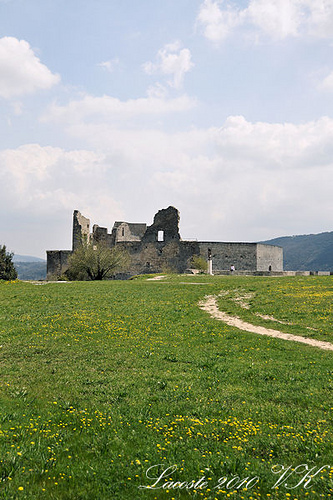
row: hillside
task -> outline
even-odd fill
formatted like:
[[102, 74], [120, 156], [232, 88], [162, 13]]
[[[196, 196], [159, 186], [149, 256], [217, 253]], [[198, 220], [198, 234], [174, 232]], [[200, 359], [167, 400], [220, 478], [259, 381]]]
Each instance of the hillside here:
[[36, 262], [29, 262], [15, 261], [14, 264], [18, 274], [18, 278], [22, 280], [42, 280], [46, 279], [46, 261]]
[[37, 257], [25, 255], [14, 254], [13, 259], [14, 264], [18, 274], [18, 278], [21, 280], [46, 280], [46, 260]]
[[333, 271], [333, 232], [324, 232], [326, 233], [281, 237], [270, 240], [264, 241], [262, 243], [281, 246], [284, 251], [284, 270], [292, 270]]

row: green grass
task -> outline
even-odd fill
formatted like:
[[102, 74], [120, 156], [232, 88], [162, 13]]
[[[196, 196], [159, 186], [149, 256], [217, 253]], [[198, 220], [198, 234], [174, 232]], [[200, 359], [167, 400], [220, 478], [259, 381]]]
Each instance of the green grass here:
[[[254, 323], [296, 334], [333, 342], [332, 313], [333, 277], [268, 278], [250, 277], [168, 276], [166, 280], [153, 282], [143, 277], [124, 282], [78, 282], [37, 286], [27, 283], [0, 283], [0, 499], [123, 500], [244, 498], [297, 499], [333, 497], [332, 413], [333, 409], [333, 353], [301, 344], [243, 332], [213, 319], [197, 305], [207, 295], [225, 293], [218, 298], [220, 308]], [[156, 483], [154, 478], [175, 464], [178, 470], [160, 480], [156, 487], [167, 481], [197, 483], [197, 490], [181, 488], [156, 489], [138, 488]], [[279, 476], [271, 471], [274, 466], [295, 468], [305, 463], [315, 475], [306, 489], [301, 466], [275, 490]], [[250, 489], [237, 488], [241, 479], [257, 477], [260, 481]], [[293, 325], [286, 325], [259, 318], [255, 313], [265, 314]], [[230, 482], [236, 475], [240, 477], [227, 485], [218, 479], [225, 476]]]

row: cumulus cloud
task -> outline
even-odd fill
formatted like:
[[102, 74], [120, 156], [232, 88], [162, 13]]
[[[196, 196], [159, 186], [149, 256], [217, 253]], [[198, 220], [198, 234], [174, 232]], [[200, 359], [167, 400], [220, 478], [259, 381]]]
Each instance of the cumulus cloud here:
[[[327, 215], [333, 208], [329, 187], [333, 181], [333, 120], [326, 118], [300, 125], [290, 124], [250, 123], [242, 115], [228, 118], [222, 127], [189, 133], [180, 140], [184, 145], [183, 154], [177, 158], [177, 167], [155, 172], [153, 179], [156, 188], [161, 184], [168, 193], [172, 193], [184, 207], [183, 216], [195, 221], [205, 239], [258, 240], [281, 235], [331, 230], [331, 223]], [[191, 230], [187, 227], [187, 235], [195, 236], [195, 229], [193, 224]], [[194, 147], [198, 140], [201, 135], [201, 147]]]
[[50, 191], [50, 189], [58, 190], [62, 186], [62, 181], [66, 180], [68, 182], [76, 176], [81, 177], [87, 174], [96, 175], [96, 168], [100, 171], [104, 156], [91, 151], [80, 150], [66, 152], [60, 148], [50, 147], [43, 147], [38, 144], [27, 144], [15, 149], [7, 149], [0, 152], [0, 156], [1, 176], [7, 192], [16, 199], [16, 204], [19, 204], [21, 208], [27, 208], [27, 202], [32, 200], [37, 193]]
[[62, 106], [55, 103], [50, 106], [48, 110], [41, 119], [44, 121], [58, 121], [66, 123], [76, 123], [87, 120], [93, 121], [95, 120], [99, 121], [103, 120], [112, 123], [124, 123], [125, 125], [131, 120], [139, 119], [142, 128], [144, 125], [143, 120], [152, 116], [158, 117], [158, 116], [187, 111], [191, 109], [196, 105], [196, 101], [185, 95], [168, 99], [161, 91], [160, 93], [151, 91], [147, 97], [122, 101], [117, 98], [106, 95], [99, 97], [86, 95], [79, 99], [70, 101], [67, 105]]
[[18, 253], [22, 253], [22, 245], [27, 253], [43, 256], [46, 249], [59, 248], [70, 249], [71, 213], [76, 208], [93, 217], [101, 223], [105, 222], [105, 214], [110, 214], [110, 218], [121, 218], [122, 210], [112, 194], [108, 177], [113, 170], [114, 165], [104, 154], [86, 150], [76, 150], [66, 151], [60, 148], [43, 147], [38, 144], [27, 144], [15, 149], [8, 149], [0, 151], [0, 209], [8, 215], [1, 220], [0, 226], [2, 237], [7, 234], [10, 248]]
[[277, 39], [283, 39], [289, 36], [297, 36], [299, 32], [299, 28], [303, 18], [302, 4], [297, 0], [275, 0], [275, 2], [264, 0], [251, 0], [248, 7], [243, 13], [244, 21], [252, 22], [252, 23], [266, 34]]
[[[157, 210], [172, 204], [181, 211], [181, 233], [184, 238], [195, 238], [214, 241], [254, 241], [278, 236], [331, 230], [333, 166], [333, 119], [326, 117], [302, 124], [284, 123], [250, 122], [244, 116], [230, 116], [220, 127], [198, 128], [173, 133], [149, 128], [133, 128], [130, 120], [127, 126], [117, 127], [107, 122], [101, 110], [101, 115], [91, 120], [89, 114], [84, 114], [84, 121], [77, 115], [62, 114], [60, 125], [66, 128], [67, 120], [71, 120], [71, 131], [86, 147], [68, 151], [58, 148], [30, 144], [0, 152], [0, 205], [12, 218], [24, 213], [28, 220], [36, 218], [35, 228], [21, 226], [18, 239], [28, 241], [32, 230], [38, 236], [40, 221], [54, 220], [54, 231], [49, 229], [39, 236], [39, 244], [47, 247], [70, 248], [70, 243], [59, 243], [58, 234], [70, 235], [70, 227], [64, 228], [64, 220], [69, 220], [73, 209], [78, 208], [94, 222], [110, 228], [115, 220], [125, 220], [149, 223]], [[8, 241], [9, 246], [15, 250], [13, 239]], [[7, 223], [2, 219], [1, 226]]]
[[198, 24], [203, 26], [204, 34], [206, 38], [214, 42], [220, 42], [227, 38], [230, 35], [234, 28], [242, 23], [241, 13], [238, 9], [229, 6], [228, 8], [224, 10], [220, 8], [220, 2], [211, 0], [205, 0], [201, 6], [197, 19]]
[[191, 60], [191, 53], [189, 49], [185, 48], [181, 48], [181, 45], [179, 41], [166, 45], [161, 49], [159, 50], [156, 57], [157, 61], [156, 63], [149, 61], [144, 64], [143, 68], [146, 73], [151, 75], [155, 73], [165, 75], [170, 75], [171, 79], [167, 82], [169, 86], [178, 89], [182, 87], [184, 79], [186, 73], [189, 72], [194, 65]]
[[[182, 212], [182, 236], [208, 239], [247, 240], [252, 241], [281, 235], [329, 230], [331, 226], [329, 215], [333, 208], [330, 187], [333, 181], [333, 119], [327, 118], [301, 124], [285, 123], [248, 122], [243, 116], [230, 116], [222, 126], [174, 133], [147, 129], [117, 128], [104, 122], [77, 122], [71, 130], [87, 146], [104, 152], [104, 159], [96, 158], [93, 153], [83, 153], [83, 160], [78, 163], [78, 153], [74, 152], [74, 160], [62, 151], [51, 151], [52, 158], [60, 154], [60, 159], [53, 163], [56, 173], [54, 178], [59, 178], [58, 165], [68, 163], [75, 180], [68, 183], [69, 175], [63, 179], [70, 186], [81, 186], [75, 192], [87, 199], [89, 190], [104, 193], [106, 186], [110, 186], [119, 204], [123, 207], [131, 200], [126, 210], [128, 220], [147, 221], [143, 215], [137, 220], [137, 210], [144, 196], [146, 214], [150, 209], [149, 217], [159, 208], [174, 203]], [[46, 182], [51, 170], [30, 162], [38, 186], [42, 179]], [[25, 190], [29, 189], [29, 197], [36, 189], [27, 172]], [[43, 149], [43, 164], [48, 164], [49, 153]], [[15, 160], [7, 163], [14, 165], [12, 176], [15, 172]], [[54, 183], [58, 189], [65, 183]], [[83, 186], [88, 180], [87, 192]], [[55, 182], [51, 175], [48, 182]]]
[[319, 86], [320, 89], [329, 91], [333, 91], [333, 71], [326, 76]]
[[308, 16], [305, 22], [307, 23], [308, 31], [312, 34], [318, 37], [323, 38], [333, 38], [333, 3], [329, 0], [304, 0], [304, 7], [308, 9]]
[[197, 17], [197, 23], [202, 26], [205, 37], [213, 42], [222, 42], [240, 26], [247, 32], [250, 31], [256, 38], [261, 35], [277, 40], [304, 35], [311, 35], [323, 38], [333, 38], [333, 3], [329, 0], [274, 0], [249, 0], [246, 7], [240, 9], [235, 1], [227, 5], [221, 0], [204, 0], [200, 7], [199, 13]]
[[11, 37], [4, 37], [0, 39], [0, 97], [7, 99], [35, 92], [39, 90], [49, 89], [60, 81], [59, 75], [53, 74], [39, 59], [35, 54], [28, 42]]

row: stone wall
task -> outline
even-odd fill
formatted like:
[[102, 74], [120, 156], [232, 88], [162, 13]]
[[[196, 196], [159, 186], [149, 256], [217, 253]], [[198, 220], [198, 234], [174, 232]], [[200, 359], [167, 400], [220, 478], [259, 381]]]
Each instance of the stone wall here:
[[[282, 260], [283, 253], [280, 247], [271, 247], [254, 243], [230, 243], [180, 241], [158, 242], [151, 243], [143, 241], [136, 243], [123, 243], [119, 242], [117, 246], [122, 246], [130, 254], [131, 260], [129, 272], [133, 274], [150, 273], [156, 273], [169, 270], [175, 272], [182, 273], [190, 267], [191, 258], [195, 255], [200, 255], [206, 259], [208, 255], [208, 248], [211, 252], [213, 265], [213, 272], [224, 271], [229, 271], [232, 265], [235, 266], [236, 271], [269, 271], [269, 265], [272, 265], [271, 271], [283, 271]], [[258, 253], [261, 257], [260, 264], [257, 258]]]
[[249, 270], [253, 271], [257, 270], [257, 243], [244, 243], [210, 242], [199, 242], [200, 254], [205, 258], [207, 258], [209, 248], [211, 251], [213, 267], [213, 273], [217, 270], [230, 270], [231, 266], [235, 266], [235, 270]]
[[73, 252], [69, 250], [63, 250], [61, 251], [47, 251], [47, 279], [57, 278], [66, 272], [68, 268], [68, 258]]
[[191, 259], [193, 255], [199, 255], [200, 252], [198, 242], [182, 241], [154, 242], [153, 243], [141, 241], [143, 242], [121, 242], [117, 243], [117, 248], [121, 247], [129, 253], [131, 259], [129, 271], [132, 274], [140, 274], [164, 272], [170, 271], [172, 272], [183, 273], [189, 268]]

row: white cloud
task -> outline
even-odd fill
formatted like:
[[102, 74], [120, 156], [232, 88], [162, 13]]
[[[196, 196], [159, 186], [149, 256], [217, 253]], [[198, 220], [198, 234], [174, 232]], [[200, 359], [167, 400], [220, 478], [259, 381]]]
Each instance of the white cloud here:
[[[59, 248], [70, 249], [71, 214], [75, 208], [95, 218], [98, 223], [110, 222], [107, 213], [112, 218], [122, 218], [123, 212], [112, 194], [108, 180], [108, 171], [112, 176], [113, 165], [104, 154], [86, 150], [78, 150], [66, 151], [60, 148], [43, 147], [38, 144], [27, 144], [15, 149], [8, 149], [0, 152], [0, 209], [7, 215], [0, 223], [2, 236], [7, 242], [6, 234], [10, 235], [10, 247], [18, 253], [25, 252], [45, 257], [45, 249]], [[66, 221], [70, 222], [67, 228]]]
[[235, 8], [230, 7], [225, 10], [220, 9], [220, 1], [205, 0], [201, 6], [197, 19], [198, 24], [204, 26], [204, 34], [207, 39], [214, 42], [220, 42], [228, 37], [236, 26], [240, 25], [242, 21], [239, 10]]
[[149, 98], [154, 98], [166, 100], [168, 96], [168, 89], [163, 85], [159, 83], [156, 83], [156, 84], [149, 87], [147, 91], [147, 94]]
[[[204, 239], [258, 240], [281, 235], [329, 230], [331, 226], [329, 214], [333, 208], [330, 190], [333, 180], [333, 120], [326, 118], [300, 125], [288, 124], [250, 123], [242, 117], [230, 117], [220, 129], [215, 128], [182, 136], [181, 141], [184, 145], [183, 154], [177, 157], [175, 166], [166, 171], [156, 171], [153, 177], [155, 190], [161, 185], [166, 192], [178, 199], [184, 208], [184, 215], [196, 223], [196, 232], [199, 227]], [[192, 229], [187, 231], [187, 236], [196, 237], [194, 224]], [[202, 140], [199, 148], [195, 146], [200, 135]], [[170, 147], [169, 158], [173, 154]]]
[[81, 99], [71, 101], [68, 105], [62, 106], [55, 104], [51, 105], [42, 118], [43, 121], [53, 120], [68, 123], [76, 123], [85, 120], [96, 121], [105, 121], [109, 123], [123, 123], [126, 125], [129, 120], [139, 119], [141, 126], [144, 126], [143, 120], [148, 117], [182, 112], [190, 110], [196, 105], [196, 101], [184, 95], [171, 99], [167, 99], [162, 91], [158, 92], [156, 87], [156, 93], [151, 89], [148, 97], [133, 99], [122, 101], [116, 98], [105, 95], [101, 97], [96, 97], [89, 95], [85, 95]]
[[[141, 206], [141, 201], [144, 196], [146, 210], [153, 205], [158, 208], [171, 203], [179, 207], [183, 213], [182, 220], [195, 221], [196, 229], [189, 224], [185, 229], [186, 236], [217, 239], [250, 240], [262, 239], [284, 234], [329, 229], [331, 223], [328, 215], [333, 207], [333, 203], [329, 187], [333, 181], [333, 119], [326, 118], [302, 124], [282, 123], [249, 122], [243, 116], [231, 116], [220, 128], [194, 129], [180, 133], [168, 133], [147, 128], [135, 129], [131, 127], [116, 128], [104, 122], [79, 122], [71, 124], [71, 133], [91, 147], [105, 152], [109, 162], [115, 165], [114, 175], [110, 181], [123, 205], [130, 199], [132, 207]], [[102, 175], [101, 182], [107, 185], [108, 173]], [[207, 213], [214, 214], [206, 221]]]
[[113, 58], [115, 59], [108, 60], [97, 64], [99, 65], [96, 65], [104, 69], [109, 72], [113, 72], [116, 66], [119, 65], [119, 61], [120, 62], [118, 58]]
[[[45, 191], [56, 190], [62, 187], [62, 182], [71, 178], [76, 175], [80, 177], [87, 174], [96, 175], [96, 165], [101, 166], [104, 156], [90, 151], [83, 150], [66, 152], [60, 148], [49, 147], [43, 147], [38, 144], [27, 144], [15, 149], [7, 149], [0, 152], [0, 168], [1, 175], [5, 189], [16, 200], [15, 204], [19, 204], [23, 208], [27, 208], [27, 201], [31, 202], [36, 194]], [[5, 195], [5, 191], [1, 194]]]
[[320, 89], [329, 91], [333, 91], [333, 71], [326, 76], [319, 86]]
[[186, 73], [189, 72], [194, 65], [191, 60], [191, 53], [189, 49], [185, 48], [181, 48], [181, 45], [179, 41], [166, 45], [157, 52], [157, 63], [149, 62], [144, 63], [143, 68], [146, 73], [151, 75], [156, 73], [160, 73], [163, 75], [171, 75], [172, 79], [167, 82], [169, 86], [178, 89], [182, 87], [184, 79]]
[[283, 39], [289, 36], [297, 36], [299, 32], [299, 28], [302, 20], [302, 3], [298, 0], [275, 0], [274, 2], [266, 0], [251, 0], [248, 7], [243, 13], [244, 18], [246, 18], [261, 30], [267, 35], [277, 39]]
[[249, 0], [246, 7], [239, 9], [235, 1], [226, 5], [222, 0], [203, 0], [197, 18], [197, 23], [203, 27], [203, 32], [206, 38], [213, 42], [222, 42], [238, 28], [242, 27], [246, 34], [250, 29], [256, 40], [262, 35], [277, 40], [305, 35], [311, 35], [323, 38], [333, 38], [333, 4], [331, 0], [273, 0]]
[[[143, 128], [133, 129], [130, 123], [120, 129], [104, 121], [104, 115], [91, 122], [85, 114], [86, 121], [71, 122], [71, 132], [86, 145], [84, 149], [65, 151], [63, 149], [30, 144], [0, 152], [0, 205], [7, 215], [8, 224], [18, 214], [37, 221], [34, 228], [16, 225], [17, 240], [30, 242], [31, 231], [44, 247], [70, 248], [70, 243], [57, 242], [62, 221], [70, 217], [73, 209], [79, 209], [94, 222], [110, 228], [116, 219], [149, 223], [156, 211], [171, 204], [181, 211], [181, 236], [216, 241], [253, 241], [282, 235], [324, 231], [331, 229], [333, 166], [333, 119], [327, 118], [301, 124], [283, 123], [249, 122], [242, 116], [231, 116], [221, 126], [174, 133]], [[54, 230], [39, 235], [39, 225], [41, 218], [45, 223], [49, 219], [54, 221]], [[8, 240], [8, 245], [19, 253], [15, 240]], [[70, 227], [63, 231], [66, 238], [70, 235]], [[62, 128], [69, 116], [63, 115]]]
[[39, 90], [49, 89], [60, 81], [59, 75], [53, 74], [39, 59], [31, 48], [28, 42], [11, 37], [4, 37], [0, 39], [0, 96], [7, 99], [35, 92]]
[[333, 38], [333, 4], [331, 0], [304, 0], [304, 6], [306, 10], [307, 8], [309, 14], [307, 19], [308, 29], [310, 33], [321, 38]]

